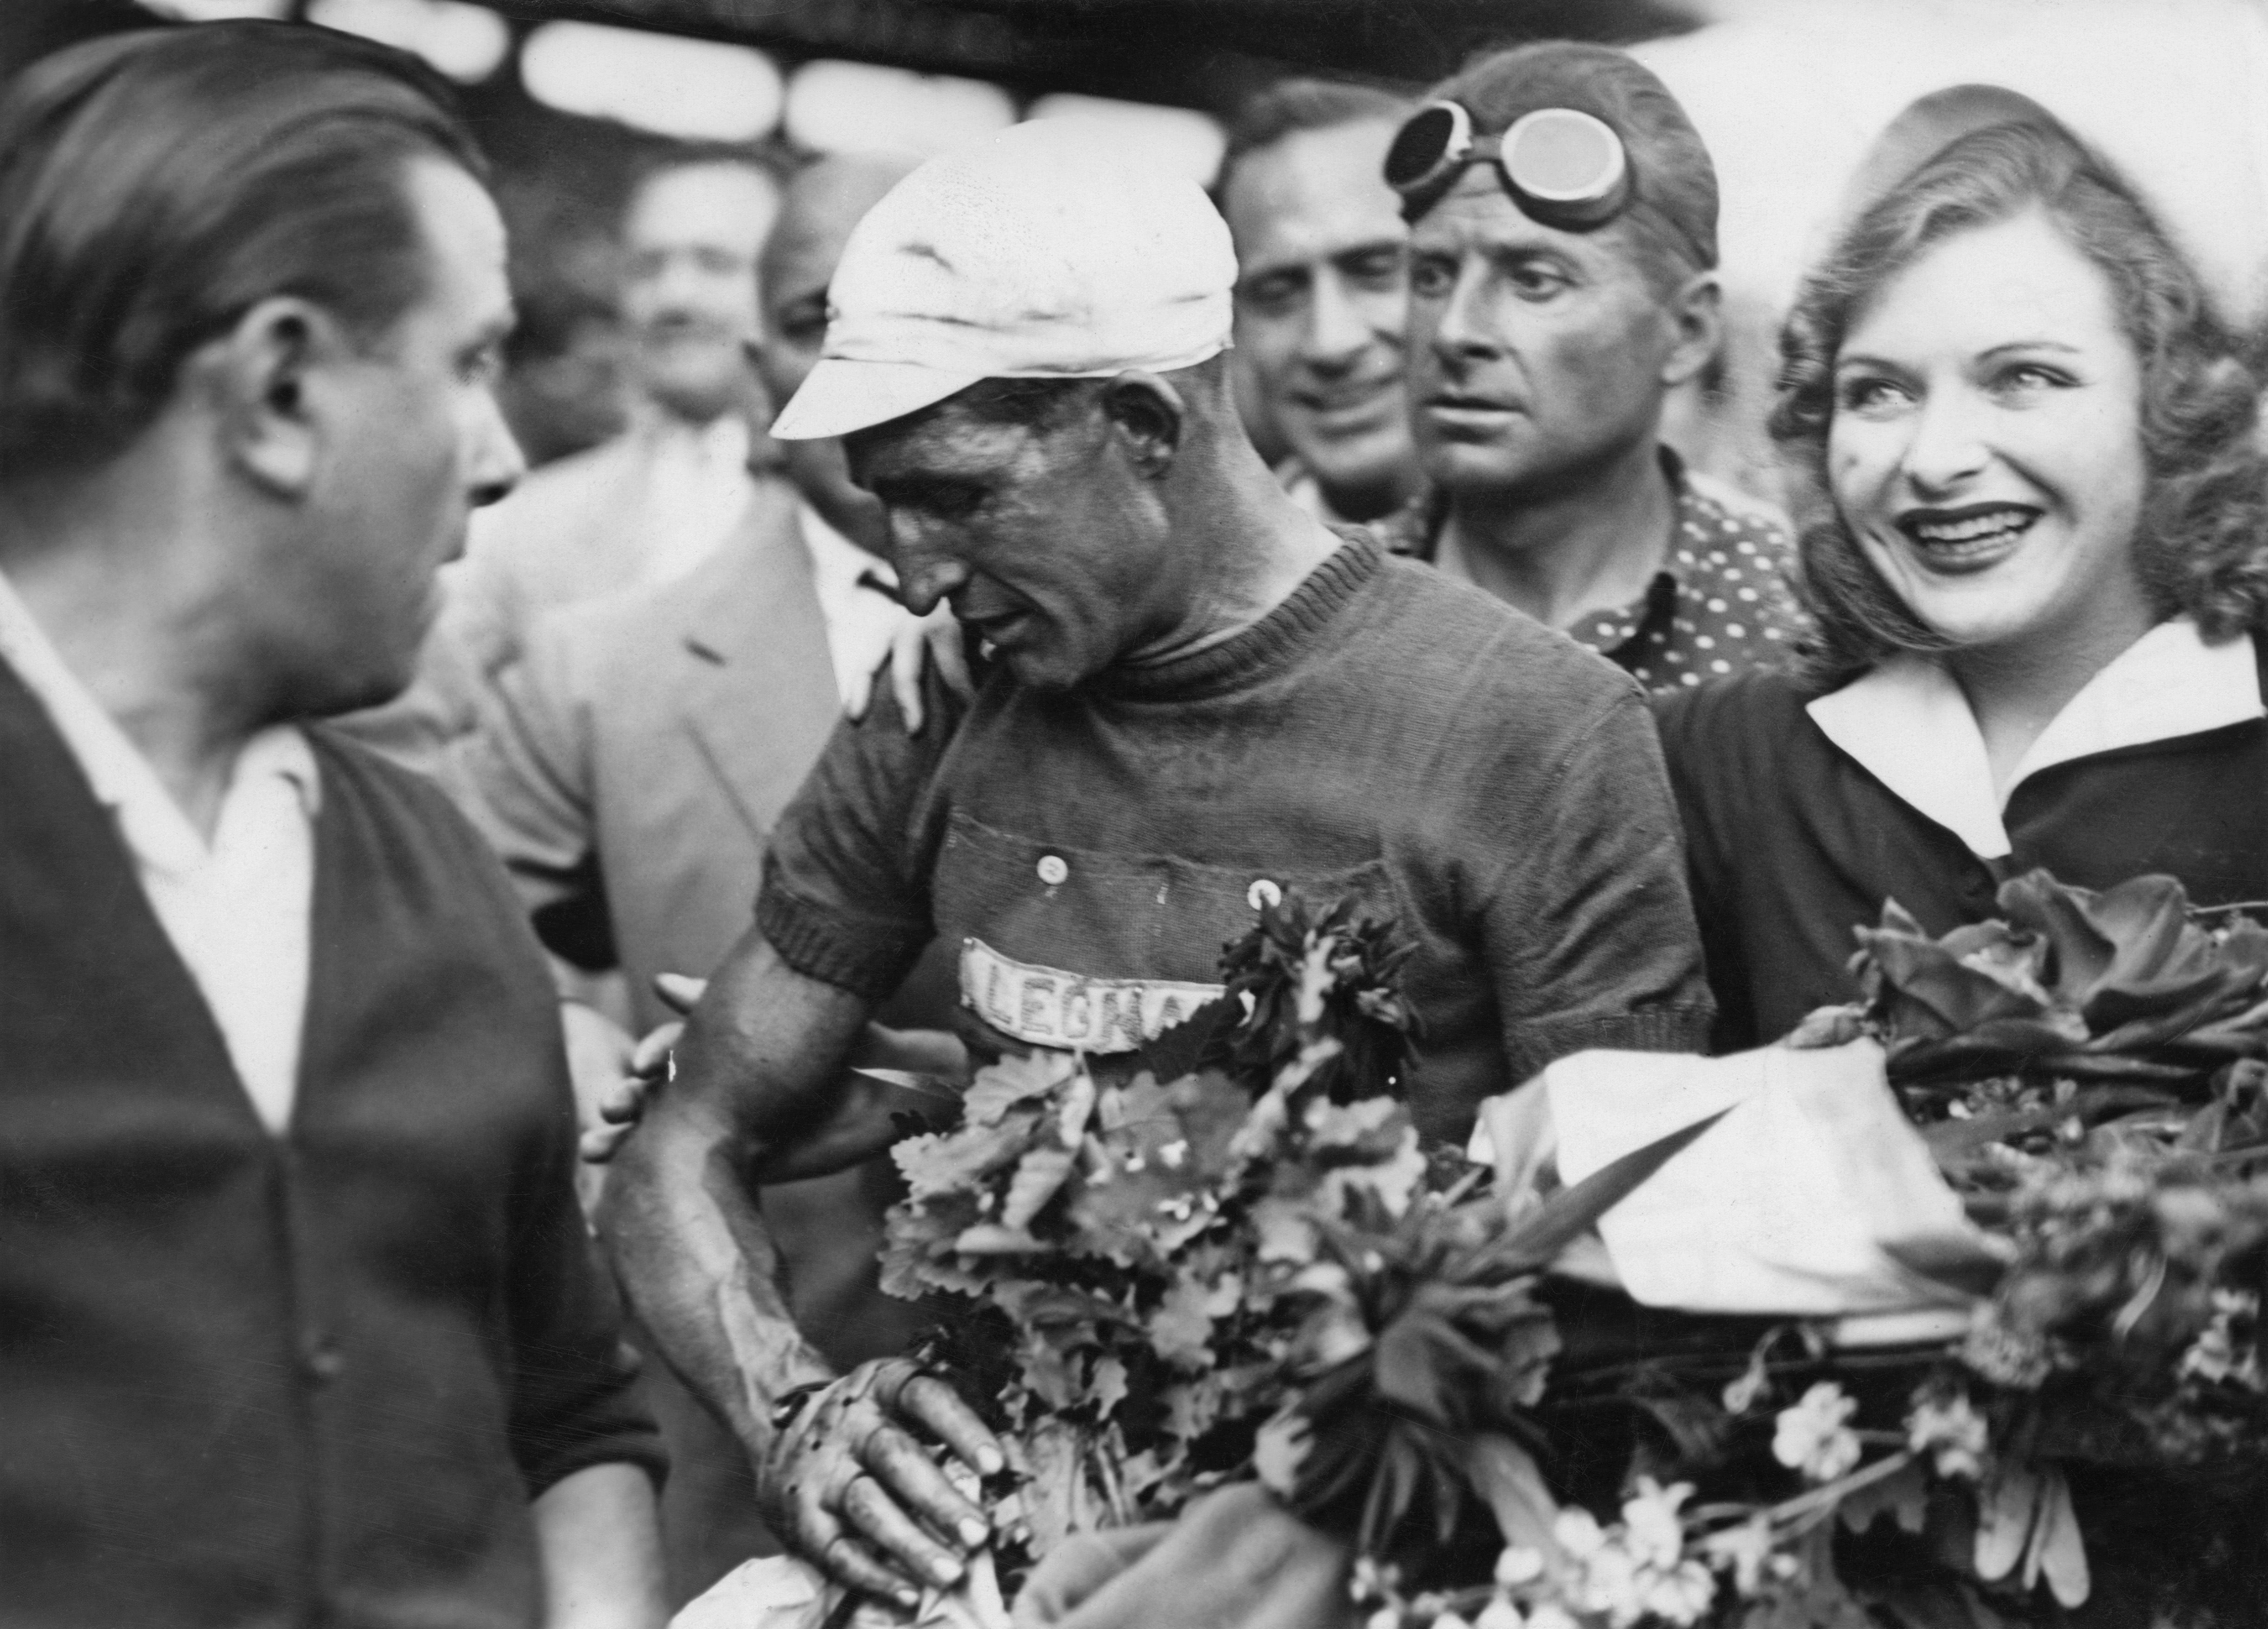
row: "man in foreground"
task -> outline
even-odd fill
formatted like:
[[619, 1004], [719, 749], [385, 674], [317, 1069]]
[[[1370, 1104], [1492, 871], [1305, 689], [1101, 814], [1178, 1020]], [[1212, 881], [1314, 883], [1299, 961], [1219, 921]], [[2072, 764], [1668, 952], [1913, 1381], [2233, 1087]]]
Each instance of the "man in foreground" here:
[[932, 938], [958, 948], [963, 1036], [974, 1053], [1077, 1047], [1107, 1068], [1216, 990], [1219, 950], [1283, 892], [1357, 897], [1416, 942], [1408, 986], [1426, 1031], [1411, 1106], [1427, 1135], [1461, 1139], [1480, 1099], [1583, 1047], [1693, 1048], [1709, 1012], [1658, 752], [1638, 688], [1602, 663], [1484, 598], [1325, 529], [1285, 496], [1241, 432], [1224, 365], [1234, 261], [1225, 228], [1200, 193], [1061, 124], [1037, 122], [924, 165], [860, 222], [836, 276], [825, 355], [774, 428], [784, 440], [845, 435], [854, 476], [882, 502], [912, 608], [946, 600], [997, 657], [976, 697], [911, 735], [891, 706], [838, 731], [771, 840], [755, 925], [719, 971], [612, 1179], [600, 1221], [645, 1327], [748, 1444], [784, 1537], [845, 1582], [897, 1598], [958, 1577], [985, 1523], [890, 1417], [908, 1413], [982, 1471], [999, 1452], [942, 1383], [895, 1359], [836, 1379], [792, 1324], [772, 1276], [776, 1254], [747, 1185], [838, 1166], [895, 1141], [894, 1112], [953, 1106], [877, 1080], [838, 1091], [839, 1068], [873, 1009]]
[[1660, 437], [1666, 396], [1705, 367], [1719, 343], [1716, 175], [1698, 134], [1664, 84], [1628, 55], [1604, 46], [1546, 41], [1489, 56], [1438, 87], [1397, 135], [1386, 165], [1410, 224], [1410, 383], [1417, 448], [1431, 494], [1385, 527], [1391, 547], [1427, 560], [1608, 657], [1652, 690], [1675, 689], [1785, 657], [1801, 623], [1784, 585], [1793, 547], [1784, 522], [1684, 467]]
[[572, 1192], [574, 1122], [548, 976], [504, 877], [440, 794], [312, 721], [400, 691], [471, 508], [508, 490], [522, 466], [491, 395], [495, 353], [511, 320], [502, 224], [444, 92], [411, 58], [338, 34], [264, 23], [107, 39], [36, 64], [0, 109], [0, 1622], [29, 1629], [348, 1623], [380, 1629], [650, 1629], [660, 1618], [652, 1480], [660, 1459]]
[[1300, 505], [1327, 522], [1368, 522], [1393, 512], [1414, 495], [1418, 481], [1403, 379], [1407, 304], [1407, 231], [1395, 194], [1381, 176], [1385, 152], [1408, 107], [1397, 99], [1366, 87], [1293, 79], [1258, 93], [1233, 119], [1216, 194], [1238, 255], [1234, 342], [1263, 414], [1292, 447], [1277, 474]]

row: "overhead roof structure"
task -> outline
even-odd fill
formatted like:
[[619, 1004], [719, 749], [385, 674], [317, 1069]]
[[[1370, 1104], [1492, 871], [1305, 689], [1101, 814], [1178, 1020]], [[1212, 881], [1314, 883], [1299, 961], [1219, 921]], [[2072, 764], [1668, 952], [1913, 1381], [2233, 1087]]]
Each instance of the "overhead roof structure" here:
[[1625, 41], [1681, 33], [1702, 20], [1696, 0], [479, 0], [505, 16], [532, 22], [563, 18], [622, 23], [754, 44], [792, 56], [846, 57], [923, 70], [976, 76], [1020, 88], [1058, 90], [1218, 108], [1264, 81], [1293, 71], [1416, 84], [1445, 75], [1473, 51], [1493, 43], [1553, 35]]

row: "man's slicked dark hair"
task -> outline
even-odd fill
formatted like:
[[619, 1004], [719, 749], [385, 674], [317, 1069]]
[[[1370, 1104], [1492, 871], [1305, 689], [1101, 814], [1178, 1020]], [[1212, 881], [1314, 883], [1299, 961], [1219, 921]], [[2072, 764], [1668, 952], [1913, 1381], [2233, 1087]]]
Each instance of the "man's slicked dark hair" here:
[[1276, 83], [1241, 102], [1226, 123], [1225, 150], [1213, 191], [1217, 200], [1223, 200], [1237, 164], [1250, 153], [1268, 148], [1296, 133], [1333, 129], [1353, 124], [1374, 122], [1397, 123], [1409, 114], [1411, 106], [1404, 98], [1361, 84], [1293, 77]]
[[426, 292], [427, 250], [404, 175], [412, 158], [438, 157], [485, 180], [486, 163], [454, 110], [446, 84], [411, 55], [353, 36], [299, 26], [246, 20], [134, 33], [77, 46], [33, 64], [0, 97], [0, 478], [97, 467], [129, 446], [164, 410], [184, 361], [265, 298], [292, 295], [325, 307], [362, 343], [377, 341]]

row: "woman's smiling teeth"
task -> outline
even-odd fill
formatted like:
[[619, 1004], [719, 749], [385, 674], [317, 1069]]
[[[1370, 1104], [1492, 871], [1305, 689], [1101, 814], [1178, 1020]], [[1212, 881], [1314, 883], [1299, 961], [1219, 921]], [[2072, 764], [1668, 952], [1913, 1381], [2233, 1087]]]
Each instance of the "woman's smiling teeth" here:
[[2023, 505], [1980, 505], [1955, 510], [1914, 510], [1899, 518], [1898, 528], [1918, 549], [1926, 561], [1934, 565], [1961, 567], [1982, 565], [2013, 549], [2039, 516], [2040, 510]]

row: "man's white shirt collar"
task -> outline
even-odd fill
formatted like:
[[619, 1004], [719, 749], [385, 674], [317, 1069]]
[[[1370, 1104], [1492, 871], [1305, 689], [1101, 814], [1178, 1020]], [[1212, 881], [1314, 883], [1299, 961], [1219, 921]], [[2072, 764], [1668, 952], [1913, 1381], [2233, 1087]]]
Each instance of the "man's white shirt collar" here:
[[0, 656], [45, 712], [102, 806], [110, 810], [153, 913], [207, 1002], [233, 1065], [264, 1124], [279, 1134], [288, 1123], [295, 1095], [310, 962], [314, 821], [320, 808], [320, 777], [305, 735], [291, 724], [270, 726], [247, 738], [232, 767], [210, 843], [200, 833], [137, 747], [69, 666], [4, 576], [0, 576]]
[[[129, 846], [141, 861], [175, 874], [202, 863], [209, 846], [139, 750], [65, 662], [4, 575], [0, 575], [0, 660], [4, 660], [42, 707], [85, 775], [99, 803], [116, 811]], [[292, 784], [307, 819], [320, 811], [320, 781], [312, 750], [297, 727], [279, 723], [249, 737], [232, 771], [230, 791], [263, 776], [280, 776]]]
[[705, 422], [696, 422], [669, 412], [652, 401], [640, 399], [631, 407], [630, 432], [645, 439], [653, 450], [703, 465], [712, 465], [738, 471], [744, 470], [751, 454], [752, 437], [745, 419], [739, 413], [728, 411]]
[[1273, 472], [1279, 485], [1295, 504], [1312, 517], [1328, 526], [1341, 526], [1351, 524], [1336, 513], [1323, 493], [1319, 480], [1297, 455], [1285, 459]]
[[[1831, 741], [1916, 811], [1956, 834], [1980, 859], [1999, 859], [2012, 852], [2003, 819], [2006, 802], [1994, 789], [1984, 744], [1964, 693], [1940, 663], [1918, 655], [1888, 661], [1851, 684], [1809, 703], [1806, 711]], [[2118, 749], [2208, 731], [2264, 716], [2256, 651], [2249, 637], [2208, 645], [2192, 620], [2182, 616], [2157, 625], [2094, 676], [2035, 739], [2009, 781], [2010, 795], [2029, 778], [2054, 766]]]
[[746, 423], [737, 413], [728, 413], [701, 426], [650, 407], [639, 430], [648, 449], [647, 488], [638, 517], [641, 536], [639, 581], [657, 583], [683, 576], [701, 564], [738, 525], [756, 489], [747, 466], [752, 441]]
[[870, 576], [895, 591], [898, 586], [897, 574], [888, 561], [858, 547], [836, 529], [806, 501], [799, 500], [799, 517], [801, 532], [813, 563], [814, 576], [823, 592], [846, 591], [861, 586], [860, 578]]
[[839, 693], [847, 697], [858, 681], [873, 674], [890, 649], [894, 636], [911, 615], [893, 598], [899, 585], [895, 571], [887, 561], [858, 547], [829, 525], [810, 503], [799, 500], [799, 527], [813, 566], [814, 591], [819, 601]]

